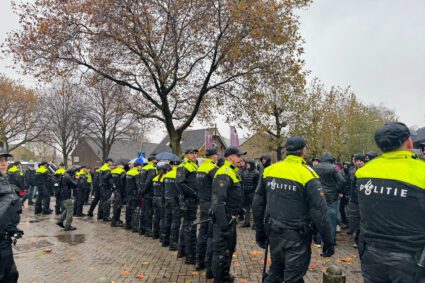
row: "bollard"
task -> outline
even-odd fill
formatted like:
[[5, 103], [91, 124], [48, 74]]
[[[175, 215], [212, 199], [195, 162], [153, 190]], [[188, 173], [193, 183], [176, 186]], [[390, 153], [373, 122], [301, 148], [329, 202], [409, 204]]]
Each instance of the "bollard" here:
[[334, 265], [330, 266], [329, 266], [323, 274], [323, 283], [345, 283], [346, 281], [346, 277], [345, 275], [340, 268]]

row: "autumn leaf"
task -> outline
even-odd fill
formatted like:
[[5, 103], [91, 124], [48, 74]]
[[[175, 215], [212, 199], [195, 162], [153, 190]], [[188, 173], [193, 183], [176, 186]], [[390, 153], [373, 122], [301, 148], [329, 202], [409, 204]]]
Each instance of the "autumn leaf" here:
[[193, 273], [192, 271], [192, 276], [199, 276], [199, 272], [194, 271]]
[[339, 263], [352, 263], [353, 259], [352, 257], [348, 257], [344, 258], [336, 259], [336, 262]]
[[144, 275], [139, 273], [137, 274], [136, 274], [135, 278], [138, 279], [143, 279], [144, 277]]
[[50, 247], [46, 247], [42, 250], [46, 253], [48, 253], [52, 252], [52, 249]]
[[251, 254], [253, 257], [257, 257], [262, 256], [262, 252], [260, 250], [256, 249], [254, 250], [253, 251], [252, 249]]
[[124, 277], [128, 277], [130, 274], [131, 273], [127, 270], [125, 270], [121, 272], [121, 276]]

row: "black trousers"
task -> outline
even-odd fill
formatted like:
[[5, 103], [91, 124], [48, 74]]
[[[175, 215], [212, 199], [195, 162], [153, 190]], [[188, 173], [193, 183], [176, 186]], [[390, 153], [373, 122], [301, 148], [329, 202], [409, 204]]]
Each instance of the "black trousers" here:
[[116, 223], [119, 222], [121, 213], [122, 205], [123, 200], [122, 199], [121, 193], [119, 191], [115, 191], [117, 192], [114, 192], [114, 198], [112, 208], [112, 212], [113, 210], [112, 216], [111, 225]]
[[0, 240], [0, 283], [13, 283], [18, 282], [19, 272], [18, 274], [17, 268], [14, 261], [12, 249], [12, 242], [9, 240]]
[[[162, 197], [158, 196], [154, 196], [152, 201], [153, 207], [153, 235], [154, 237], [158, 237], [160, 236], [161, 228], [164, 224], [164, 202]], [[161, 236], [161, 240], [162, 242], [162, 238]]]
[[99, 204], [98, 208], [98, 215], [97, 217], [98, 219], [102, 219], [103, 217], [103, 211], [101, 206], [99, 203], [100, 199], [100, 193], [99, 189], [95, 189], [94, 192], [94, 197], [90, 205], [90, 207], [88, 213], [88, 214], [92, 214], [97, 205]]
[[344, 195], [340, 200], [339, 207], [340, 214], [341, 216], [341, 223], [346, 225], [347, 223], [346, 209], [349, 201], [349, 197]]
[[[419, 258], [420, 250], [416, 253], [396, 252], [388, 251], [381, 249], [371, 247], [367, 245], [363, 248], [360, 248], [359, 253], [360, 251], [361, 266], [363, 278], [365, 283], [396, 283], [413, 282], [418, 268], [417, 262]], [[419, 283], [425, 283], [425, 273], [420, 278]]]
[[148, 196], [143, 198], [143, 205], [141, 213], [142, 217], [143, 215], [143, 219], [141, 225], [142, 226], [143, 224], [143, 229], [146, 236], [152, 236], [152, 226], [153, 206], [153, 198]]
[[[135, 196], [127, 196], [127, 203], [125, 213], [125, 219], [126, 227], [129, 228], [133, 228], [133, 215], [135, 210], [137, 206], [137, 204]], [[136, 231], [138, 231], [138, 227], [137, 226]]]
[[303, 278], [307, 271], [311, 258], [311, 236], [304, 236], [300, 234], [300, 232], [294, 230], [282, 229], [273, 225], [269, 237], [271, 259], [272, 263], [268, 275], [264, 281], [268, 283], [279, 283], [283, 282], [294, 283], [300, 283], [304, 282]]
[[205, 264], [208, 239], [210, 230], [212, 230], [212, 222], [207, 220], [211, 218], [209, 214], [211, 203], [212, 202], [208, 201], [200, 200], [200, 221], [207, 221], [200, 224], [198, 233], [196, 251], [196, 261], [198, 265], [203, 265]]
[[60, 214], [62, 213], [64, 209], [62, 205], [62, 201], [59, 196], [59, 194], [56, 194], [55, 199], [55, 214], [59, 215]]
[[111, 204], [112, 194], [112, 190], [108, 189], [101, 189], [101, 203], [103, 214], [103, 220], [108, 220], [106, 219], [110, 218]]
[[191, 224], [194, 224], [196, 220], [197, 206], [197, 199], [185, 199], [184, 201], [185, 205], [185, 209], [183, 211], [183, 227], [182, 232], [183, 230], [184, 251], [187, 261], [196, 262], [196, 226]]
[[41, 186], [40, 185], [38, 194], [35, 205], [35, 213], [39, 213], [43, 212], [47, 213], [50, 212], [50, 192], [45, 186]]
[[243, 206], [246, 211], [245, 220], [245, 224], [250, 224], [251, 212], [252, 208], [252, 204], [254, 196], [254, 191], [250, 192], [244, 192], [243, 205]]
[[225, 229], [225, 230], [220, 226], [216, 224], [213, 225], [213, 250], [212, 269], [214, 277], [214, 282], [218, 283], [225, 282], [229, 281], [229, 275], [232, 258], [234, 252], [236, 247], [237, 237], [236, 230], [236, 226], [234, 222]]
[[164, 235], [163, 238], [165, 242], [169, 241], [170, 249], [177, 249], [179, 237], [179, 233], [181, 221], [181, 217], [179, 203], [177, 197], [172, 199], [165, 199], [165, 207], [164, 226], [163, 231]]
[[82, 215], [83, 211], [84, 195], [83, 188], [78, 187], [75, 191], [76, 191], [75, 199], [74, 204], [74, 215], [78, 215], [76, 216]]

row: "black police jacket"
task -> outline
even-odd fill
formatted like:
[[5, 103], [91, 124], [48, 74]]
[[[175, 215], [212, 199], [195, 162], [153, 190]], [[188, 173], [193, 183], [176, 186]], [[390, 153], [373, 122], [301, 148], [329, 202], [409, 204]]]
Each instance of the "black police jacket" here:
[[242, 176], [242, 187], [245, 194], [254, 193], [257, 187], [259, 180], [259, 171], [252, 167], [248, 170], [243, 171]]
[[119, 194], [123, 197], [125, 196], [126, 192], [125, 193], [126, 187], [126, 172], [123, 168], [117, 167], [111, 171], [111, 182], [112, 190], [115, 194]]
[[126, 191], [127, 201], [129, 201], [137, 196], [139, 189], [139, 182], [138, 184], [139, 178], [139, 174], [140, 174], [137, 168], [138, 167], [135, 167], [131, 169], [126, 173]]
[[321, 157], [321, 162], [313, 168], [319, 176], [326, 199], [328, 204], [332, 203], [338, 200], [338, 194], [343, 192], [342, 190], [345, 180], [342, 174], [335, 165], [331, 163], [333, 161], [333, 157], [328, 153], [324, 153]]
[[59, 196], [61, 200], [64, 200], [71, 199], [74, 194], [75, 196], [75, 193], [73, 193], [77, 187], [78, 186], [78, 182], [74, 179], [71, 176], [68, 172], [67, 172], [62, 175], [59, 186], [60, 188], [60, 192]]
[[157, 175], [157, 169], [155, 165], [151, 162], [148, 162], [148, 164], [142, 168], [139, 177], [140, 178], [141, 194], [144, 198], [153, 198], [152, 183], [153, 178]]
[[98, 183], [100, 191], [110, 191], [112, 190], [111, 181], [111, 170], [108, 164], [106, 162], [98, 171]]
[[239, 214], [242, 208], [242, 192], [241, 183], [238, 174], [238, 168], [236, 167], [226, 160], [223, 166], [218, 169], [212, 183], [212, 201], [211, 206], [214, 216], [214, 223], [217, 224], [223, 228], [229, 228], [229, 215]]
[[176, 177], [177, 173], [177, 167], [175, 167], [165, 174], [163, 179], [164, 187], [164, 198], [169, 200], [173, 199], [177, 199], [179, 196], [179, 191], [175, 182]]
[[425, 162], [417, 159], [416, 155], [408, 151], [392, 151], [384, 154], [380, 157], [374, 159], [356, 171], [358, 199], [360, 214], [360, 241], [374, 247], [392, 251], [407, 252], [417, 252], [425, 247]]
[[20, 206], [19, 198], [15, 191], [9, 182], [6, 176], [0, 173], [0, 234], [3, 234], [4, 232], [8, 232], [12, 233], [17, 230], [17, 225], [19, 224], [20, 218], [21, 207]]
[[40, 166], [36, 171], [35, 176], [35, 181], [36, 185], [40, 191], [46, 191], [51, 192], [53, 189], [53, 178], [48, 169], [44, 166]]
[[197, 182], [197, 196], [199, 200], [210, 202], [211, 201], [212, 193], [212, 185], [213, 179], [218, 169], [218, 166], [210, 159], [206, 158], [198, 169], [196, 174]]
[[327, 208], [322, 189], [321, 184], [315, 171], [306, 165], [305, 161], [301, 157], [290, 155], [281, 162], [276, 163], [265, 169], [261, 184], [255, 193], [252, 207], [253, 211], [256, 230], [262, 233], [265, 232], [264, 222], [265, 216], [269, 217], [273, 223], [282, 228], [299, 231], [306, 231], [312, 221], [322, 237], [325, 245], [333, 245], [334, 240], [331, 234], [331, 228], [327, 213]]
[[196, 171], [199, 169], [196, 163], [186, 158], [185, 159], [181, 166], [177, 168], [176, 183], [178, 188], [181, 194], [186, 198], [190, 198], [195, 199], [197, 196], [196, 187], [197, 189], [197, 184]]
[[153, 196], [157, 198], [163, 198], [164, 196], [164, 185], [163, 181], [164, 175], [158, 175], [154, 177], [152, 181], [152, 186]]

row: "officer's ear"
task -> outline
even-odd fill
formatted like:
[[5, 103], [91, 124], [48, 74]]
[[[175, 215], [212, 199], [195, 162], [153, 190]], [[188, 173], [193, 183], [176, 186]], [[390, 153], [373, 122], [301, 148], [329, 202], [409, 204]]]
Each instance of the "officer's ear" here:
[[413, 141], [411, 137], [409, 137], [405, 142], [404, 146], [406, 150], [411, 151], [413, 151], [414, 147], [413, 145]]

